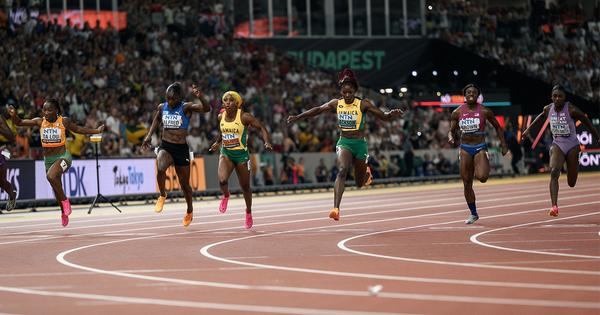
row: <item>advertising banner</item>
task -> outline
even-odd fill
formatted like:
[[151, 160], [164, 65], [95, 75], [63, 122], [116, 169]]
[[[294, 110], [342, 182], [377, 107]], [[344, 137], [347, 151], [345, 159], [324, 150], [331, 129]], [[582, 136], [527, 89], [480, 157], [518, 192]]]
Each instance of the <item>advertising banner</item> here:
[[[107, 196], [114, 195], [121, 195], [151, 193], [155, 193], [155, 159], [103, 159], [99, 161], [100, 193]], [[63, 175], [62, 180], [64, 192], [69, 198], [74, 197], [92, 197], [97, 194], [96, 169], [95, 160], [74, 160], [70, 168]], [[43, 161], [35, 161], [35, 193], [36, 199], [53, 199], [54, 197], [52, 189], [46, 178], [46, 174]]]
[[107, 29], [109, 25], [118, 30], [123, 30], [127, 28], [127, 12], [119, 11], [114, 12], [106, 10], [99, 11], [93, 10], [83, 10], [83, 13], [79, 10], [68, 10], [55, 14], [50, 14], [50, 18], [45, 14], [40, 15], [40, 19], [45, 22], [57, 20], [59, 25], [64, 27], [66, 25], [66, 21], [68, 18], [71, 22], [72, 27], [81, 28], [86, 21], [93, 28], [98, 22], [101, 29]]
[[339, 71], [345, 67], [349, 67], [357, 72], [358, 79], [361, 85], [379, 88], [395, 86], [404, 82], [408, 75], [423, 64], [428, 64], [432, 61], [431, 46], [431, 41], [427, 39], [359, 39], [355, 40], [326, 38], [328, 39], [295, 39], [291, 41], [287, 39], [264, 39], [258, 40], [259, 43], [272, 46], [285, 52], [289, 55], [299, 60], [308, 66], [334, 71]]
[[593, 135], [584, 128], [585, 127], [579, 126], [583, 128], [578, 128], [577, 136], [580, 144], [580, 150], [579, 158], [580, 170], [585, 171], [596, 171], [600, 170], [600, 146], [593, 141]]
[[[7, 163], [7, 173], [6, 175], [7, 181], [11, 183], [17, 194], [17, 200], [31, 199], [35, 199], [35, 179], [34, 160], [9, 160]], [[8, 200], [8, 195], [3, 189], [0, 194], [0, 200]]]
[[[190, 184], [193, 191], [206, 191], [205, 167], [204, 162], [204, 157], [195, 157], [192, 162], [190, 166]], [[166, 176], [165, 189], [169, 192], [176, 190], [180, 190], [181, 188], [176, 172], [173, 166], [172, 166], [167, 169]], [[153, 181], [154, 184], [154, 188], [153, 192], [159, 192], [157, 184], [155, 178]], [[155, 168], [154, 174], [156, 174], [156, 170]]]

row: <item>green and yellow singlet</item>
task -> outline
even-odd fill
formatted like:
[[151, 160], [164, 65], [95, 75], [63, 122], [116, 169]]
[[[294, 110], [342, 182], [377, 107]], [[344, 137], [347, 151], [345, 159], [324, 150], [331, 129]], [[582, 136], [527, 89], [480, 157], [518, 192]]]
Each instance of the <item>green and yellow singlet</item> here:
[[220, 122], [220, 129], [222, 137], [222, 148], [226, 150], [242, 150], [247, 151], [247, 133], [246, 129], [241, 120], [242, 109], [238, 109], [237, 111], [235, 120], [228, 122], [226, 120], [226, 112], [223, 112]]
[[363, 113], [360, 107], [361, 99], [355, 97], [352, 104], [347, 104], [344, 99], [339, 99], [336, 109], [337, 114], [338, 126], [342, 131], [360, 131], [364, 130], [364, 126]]

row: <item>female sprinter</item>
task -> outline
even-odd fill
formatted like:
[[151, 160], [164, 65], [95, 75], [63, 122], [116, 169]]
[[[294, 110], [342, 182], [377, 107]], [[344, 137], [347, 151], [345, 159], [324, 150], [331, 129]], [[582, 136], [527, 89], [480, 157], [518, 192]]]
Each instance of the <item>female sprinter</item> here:
[[338, 127], [341, 132], [336, 146], [337, 162], [339, 169], [335, 182], [334, 191], [334, 206], [328, 216], [337, 221], [340, 216], [340, 205], [345, 186], [345, 181], [353, 164], [354, 168], [356, 185], [360, 187], [371, 184], [372, 177], [367, 165], [368, 153], [368, 147], [365, 138], [365, 116], [368, 112], [380, 120], [389, 121], [404, 114], [401, 109], [395, 109], [385, 113], [375, 106], [369, 100], [363, 100], [355, 96], [359, 86], [358, 81], [353, 71], [347, 68], [338, 75], [338, 83], [340, 90], [341, 98], [335, 99], [297, 115], [292, 115], [287, 118], [287, 123], [292, 123], [298, 120], [316, 116], [329, 111], [336, 111]]
[[552, 103], [544, 107], [543, 112], [539, 114], [527, 129], [523, 133], [522, 137], [526, 137], [530, 133], [530, 129], [549, 116], [550, 129], [553, 136], [553, 142], [550, 151], [550, 183], [549, 187], [551, 200], [551, 209], [548, 214], [556, 217], [559, 213], [557, 203], [559, 184], [558, 180], [565, 161], [567, 165], [567, 182], [570, 187], [575, 187], [578, 175], [579, 157], [579, 143], [576, 132], [575, 121], [580, 120], [598, 141], [600, 138], [598, 131], [594, 128], [587, 116], [578, 108], [566, 100], [565, 90], [559, 85], [555, 85], [552, 90], [551, 98]]
[[[184, 95], [183, 86], [178, 81], [166, 87], [166, 99], [167, 101], [158, 105], [150, 128], [142, 144], [142, 149], [147, 150], [150, 148], [152, 135], [161, 122], [162, 124], [162, 132], [161, 143], [157, 150], [157, 182], [159, 187], [160, 195], [155, 206], [155, 212], [160, 213], [163, 209], [167, 196], [165, 189], [166, 171], [173, 164], [187, 204], [187, 211], [183, 221], [183, 226], [187, 228], [193, 219], [192, 190], [189, 182], [190, 174], [190, 155], [188, 146], [186, 140], [188, 133], [188, 127], [192, 112], [209, 112], [210, 108], [209, 104], [203, 100], [200, 104], [195, 104], [183, 101]], [[202, 94], [195, 85], [192, 85], [192, 92], [197, 98], [202, 99]]]
[[473, 84], [468, 84], [463, 90], [463, 94], [465, 98], [465, 103], [458, 107], [451, 115], [451, 127], [447, 137], [450, 144], [455, 145], [456, 141], [455, 136], [459, 128], [461, 132], [460, 139], [459, 159], [460, 161], [460, 171], [463, 182], [465, 198], [471, 213], [465, 222], [467, 224], [472, 224], [479, 219], [476, 207], [474, 191], [472, 187], [474, 177], [482, 183], [486, 182], [489, 176], [490, 167], [487, 152], [487, 145], [485, 139], [485, 130], [486, 120], [490, 122], [495, 129], [501, 142], [502, 155], [506, 154], [508, 150], [504, 137], [504, 132], [490, 109], [478, 103], [478, 98], [481, 93], [480, 88]]
[[236, 91], [228, 91], [223, 94], [222, 101], [225, 110], [218, 115], [220, 138], [211, 146], [210, 151], [215, 151], [220, 145], [220, 154], [218, 170], [218, 177], [220, 186], [223, 196], [218, 210], [223, 214], [227, 209], [228, 200], [230, 195], [228, 187], [228, 181], [234, 169], [235, 170], [243, 193], [246, 206], [246, 213], [245, 228], [249, 229], [253, 226], [252, 209], [252, 192], [250, 186], [249, 153], [247, 147], [247, 131], [248, 127], [253, 127], [261, 131], [265, 150], [272, 150], [269, 134], [265, 127], [252, 115], [242, 111], [241, 107], [242, 103], [242, 98]]
[[79, 126], [74, 123], [67, 117], [60, 116], [60, 108], [57, 99], [49, 99], [44, 102], [42, 110], [43, 117], [22, 120], [16, 113], [14, 107], [10, 106], [9, 111], [12, 121], [18, 126], [23, 126], [32, 127], [36, 126], [40, 128], [40, 135], [44, 158], [45, 167], [48, 181], [53, 189], [55, 196], [61, 208], [61, 215], [62, 225], [66, 227], [69, 222], [68, 216], [72, 213], [70, 202], [63, 191], [62, 182], [62, 174], [68, 170], [72, 162], [72, 158], [70, 154], [66, 149], [66, 137], [67, 131], [71, 131], [81, 134], [101, 134], [105, 128], [103, 124], [97, 128], [90, 128]]

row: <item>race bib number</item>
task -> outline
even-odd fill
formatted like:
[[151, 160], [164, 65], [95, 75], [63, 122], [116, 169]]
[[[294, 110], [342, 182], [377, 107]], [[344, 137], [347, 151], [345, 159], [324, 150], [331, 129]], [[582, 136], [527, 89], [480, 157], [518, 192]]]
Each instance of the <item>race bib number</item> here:
[[240, 139], [234, 134], [223, 134], [222, 137], [222, 144], [224, 148], [234, 148], [240, 146]]
[[551, 117], [550, 119], [550, 123], [551, 131], [554, 136], [569, 136], [571, 132], [570, 131], [569, 125], [567, 121], [567, 118], [563, 116], [564, 117]]
[[468, 118], [464, 118], [459, 121], [459, 126], [460, 130], [464, 133], [470, 133], [478, 131], [480, 127], [480, 118], [470, 117]]
[[169, 129], [176, 129], [180, 128], [183, 122], [182, 116], [170, 114], [171, 115], [164, 115], [162, 116], [162, 120], [164, 128]]
[[60, 143], [61, 141], [61, 130], [58, 128], [44, 128], [42, 133], [41, 134], [41, 141], [44, 143]]
[[338, 114], [338, 126], [343, 129], [356, 129], [357, 117], [357, 116], [349, 114]]

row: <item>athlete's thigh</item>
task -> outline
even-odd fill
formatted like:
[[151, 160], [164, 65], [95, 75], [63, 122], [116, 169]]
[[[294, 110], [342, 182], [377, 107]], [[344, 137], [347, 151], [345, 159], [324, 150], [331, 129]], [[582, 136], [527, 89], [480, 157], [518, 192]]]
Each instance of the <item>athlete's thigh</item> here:
[[551, 169], [557, 169], [561, 170], [565, 162], [565, 158], [566, 158], [563, 152], [562, 151], [557, 145], [553, 144], [551, 147], [550, 152], [550, 165]]

